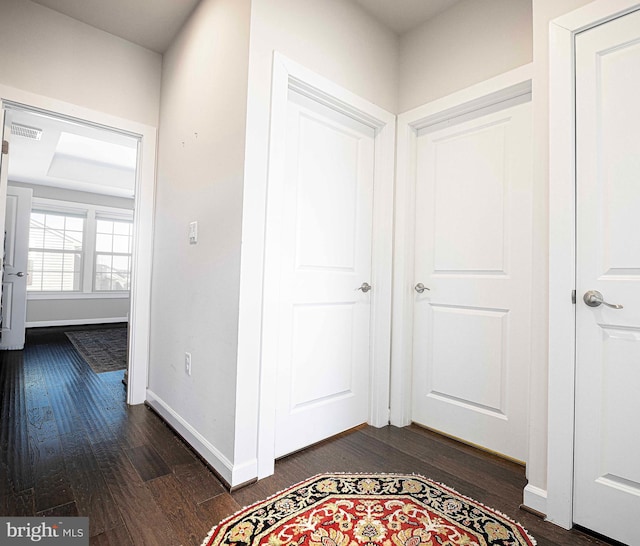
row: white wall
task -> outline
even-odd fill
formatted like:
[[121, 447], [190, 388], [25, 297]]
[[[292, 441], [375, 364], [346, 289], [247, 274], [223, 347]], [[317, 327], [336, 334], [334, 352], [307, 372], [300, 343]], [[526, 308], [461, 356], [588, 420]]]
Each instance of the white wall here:
[[0, 83], [15, 88], [157, 127], [159, 105], [161, 62], [160, 55], [27, 0], [0, 0]]
[[27, 305], [26, 328], [49, 326], [85, 324], [96, 324], [127, 321], [130, 305], [130, 297], [118, 298], [90, 298], [74, 299], [56, 296], [55, 298], [41, 299], [27, 299]]
[[264, 89], [270, 87], [272, 51], [276, 50], [295, 61], [391, 112], [396, 112], [397, 93], [398, 37], [351, 1], [341, 0], [253, 0], [251, 15], [251, 58], [250, 71], [251, 99], [265, 99]]
[[242, 235], [242, 275], [241, 280], [237, 396], [242, 399], [236, 418], [235, 463], [243, 473], [255, 465], [257, 443], [262, 299], [262, 277], [272, 69], [273, 50], [277, 50], [290, 59], [391, 112], [396, 110], [398, 38], [352, 2], [339, 0], [252, 0], [251, 35], [244, 204]]
[[[163, 67], [151, 311], [149, 390], [164, 414], [173, 416], [192, 442], [196, 436], [208, 444], [211, 453], [201, 453], [228, 479], [216, 456], [227, 464], [233, 460], [238, 315], [244, 151], [249, 43], [250, 0], [202, 0], [163, 58]], [[198, 221], [198, 244], [189, 245], [188, 233], [190, 221]], [[184, 367], [184, 352], [192, 353], [192, 376], [187, 376]]]
[[400, 46], [398, 113], [406, 111], [532, 61], [532, 15], [531, 0], [464, 0], [401, 37]]

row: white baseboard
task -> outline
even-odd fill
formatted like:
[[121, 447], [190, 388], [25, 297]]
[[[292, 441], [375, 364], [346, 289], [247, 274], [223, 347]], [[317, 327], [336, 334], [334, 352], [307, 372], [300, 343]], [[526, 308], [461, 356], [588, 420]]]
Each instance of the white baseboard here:
[[523, 505], [536, 511], [546, 516], [547, 512], [547, 491], [529, 484], [525, 487], [524, 492]]
[[235, 465], [179, 415], [165, 402], [148, 388], [147, 393], [147, 403], [181, 435], [191, 446], [227, 483], [231, 488], [255, 480], [257, 476], [257, 459]]
[[98, 318], [88, 319], [66, 319], [47, 321], [33, 321], [24, 323], [26, 328], [50, 327], [55, 326], [73, 326], [78, 325], [101, 324], [125, 322], [128, 322], [128, 317], [123, 317]]

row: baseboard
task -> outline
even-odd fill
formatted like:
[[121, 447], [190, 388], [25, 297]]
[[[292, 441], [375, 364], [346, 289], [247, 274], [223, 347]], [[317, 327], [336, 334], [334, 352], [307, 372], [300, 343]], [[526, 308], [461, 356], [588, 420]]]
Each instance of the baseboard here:
[[90, 319], [66, 319], [46, 321], [33, 321], [24, 323], [26, 328], [50, 327], [57, 326], [70, 326], [90, 324], [102, 324], [124, 322], [128, 322], [128, 317], [123, 317], [98, 318]]
[[529, 484], [525, 488], [523, 502], [524, 507], [529, 508], [542, 516], [546, 517], [547, 511], [547, 491]]
[[235, 465], [179, 415], [164, 401], [152, 391], [147, 389], [147, 404], [163, 418], [212, 468], [226, 483], [229, 488], [233, 489], [240, 485], [254, 481], [257, 476], [257, 460], [250, 461]]

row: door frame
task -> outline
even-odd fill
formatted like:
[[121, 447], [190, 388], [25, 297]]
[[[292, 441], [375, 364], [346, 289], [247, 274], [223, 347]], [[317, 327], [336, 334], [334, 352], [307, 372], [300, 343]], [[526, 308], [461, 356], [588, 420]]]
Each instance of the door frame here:
[[409, 425], [412, 421], [411, 409], [412, 383], [414, 273], [415, 216], [415, 172], [418, 131], [430, 127], [446, 126], [451, 120], [462, 121], [473, 118], [477, 111], [495, 107], [500, 109], [531, 100], [533, 65], [527, 64], [475, 85], [401, 114], [398, 118], [396, 185], [393, 306], [391, 361], [391, 424], [400, 427]]
[[273, 65], [269, 162], [267, 184], [266, 225], [263, 286], [261, 359], [258, 443], [258, 479], [273, 474], [275, 459], [275, 435], [276, 407], [274, 397], [276, 392], [278, 303], [280, 226], [277, 211], [281, 199], [285, 168], [288, 91], [293, 90], [375, 129], [374, 146], [374, 187], [372, 253], [370, 352], [371, 368], [369, 425], [380, 427], [389, 423], [389, 396], [393, 238], [393, 189], [395, 134], [395, 116], [275, 51]]
[[[153, 241], [153, 221], [155, 197], [155, 179], [157, 136], [157, 128], [69, 103], [0, 84], [0, 111], [5, 112], [5, 106], [13, 105], [34, 111], [40, 111], [126, 133], [139, 139], [134, 208], [134, 242], [129, 316], [130, 332], [128, 347], [129, 362], [128, 369], [127, 404], [142, 404], [147, 398], [149, 351], [151, 284]], [[0, 208], [0, 212], [4, 210], [4, 196]]]
[[549, 231], [549, 343], [548, 364], [549, 368], [548, 419], [547, 520], [569, 530], [573, 524], [574, 421], [575, 415], [575, 322], [575, 307], [571, 299], [571, 293], [575, 289], [576, 269], [576, 214], [575, 201], [576, 197], [575, 84], [575, 36], [579, 33], [639, 9], [639, 0], [598, 0], [551, 21], [549, 31]]

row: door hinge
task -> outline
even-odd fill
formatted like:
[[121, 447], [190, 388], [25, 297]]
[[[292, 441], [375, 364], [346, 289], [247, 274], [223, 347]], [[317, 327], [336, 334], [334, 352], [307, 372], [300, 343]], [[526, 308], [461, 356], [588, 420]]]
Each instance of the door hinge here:
[[7, 154], [9, 153], [9, 142], [5, 140], [3, 140], [2, 143], [2, 154], [6, 155]]
[[573, 304], [576, 304], [576, 290], [574, 289], [571, 294], [571, 300]]

